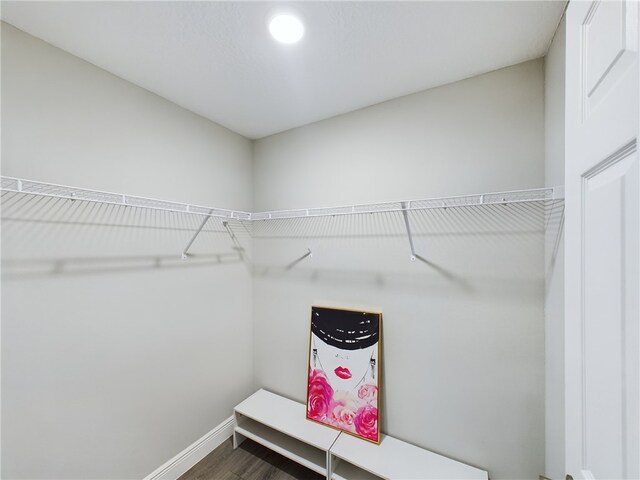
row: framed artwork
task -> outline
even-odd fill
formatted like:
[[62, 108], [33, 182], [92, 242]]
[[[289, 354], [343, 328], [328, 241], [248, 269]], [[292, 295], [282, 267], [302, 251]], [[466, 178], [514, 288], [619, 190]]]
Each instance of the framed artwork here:
[[380, 441], [379, 419], [380, 353], [381, 325], [382, 315], [378, 313], [346, 310], [313, 306], [311, 314], [311, 326], [309, 352], [307, 402], [307, 419], [320, 423], [375, 443]]

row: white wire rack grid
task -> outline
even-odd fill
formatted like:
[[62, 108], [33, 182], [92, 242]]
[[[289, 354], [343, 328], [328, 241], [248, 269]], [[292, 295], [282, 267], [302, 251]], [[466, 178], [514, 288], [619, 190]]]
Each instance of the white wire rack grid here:
[[297, 218], [331, 216], [406, 211], [477, 206], [486, 205], [500, 205], [517, 203], [559, 201], [564, 199], [562, 189], [557, 187], [490, 193], [404, 201], [364, 204], [359, 204], [348, 206], [328, 207], [272, 211], [252, 213], [250, 218], [252, 221]]
[[249, 220], [252, 215], [248, 212], [223, 209], [142, 197], [87, 189], [2, 176], [0, 180], [0, 190], [4, 192], [10, 192], [73, 200], [78, 200], [123, 206], [127, 206], [180, 213], [188, 213], [197, 215], [237, 220]]
[[11, 192], [74, 200], [78, 200], [175, 212], [222, 218], [233, 220], [253, 221], [347, 215], [436, 209], [447, 208], [474, 207], [485, 205], [500, 205], [517, 203], [559, 201], [564, 199], [562, 189], [557, 187], [446, 197], [390, 202], [351, 205], [345, 206], [296, 209], [251, 213], [175, 202], [54, 184], [2, 176], [0, 180], [0, 191]]

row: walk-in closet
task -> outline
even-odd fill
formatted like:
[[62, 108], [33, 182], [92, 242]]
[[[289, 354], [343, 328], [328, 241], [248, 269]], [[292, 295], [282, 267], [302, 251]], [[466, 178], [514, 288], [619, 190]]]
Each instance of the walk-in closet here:
[[257, 479], [640, 479], [640, 173], [638, 167], [638, 7], [636, 1], [200, 2], [1, 1], [1, 477], [8, 479], [252, 480]]

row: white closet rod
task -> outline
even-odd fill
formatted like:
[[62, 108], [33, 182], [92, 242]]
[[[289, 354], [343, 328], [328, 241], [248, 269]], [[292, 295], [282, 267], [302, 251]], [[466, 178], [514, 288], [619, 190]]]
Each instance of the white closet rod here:
[[362, 204], [334, 207], [284, 210], [254, 213], [188, 204], [128, 195], [60, 185], [10, 177], [0, 176], [0, 191], [11, 192], [74, 200], [78, 200], [109, 204], [200, 215], [206, 217], [217, 217], [226, 219], [251, 221], [314, 217], [407, 211], [457, 207], [471, 207], [475, 206], [564, 200], [564, 193], [562, 187], [555, 187], [479, 194], [393, 202]]

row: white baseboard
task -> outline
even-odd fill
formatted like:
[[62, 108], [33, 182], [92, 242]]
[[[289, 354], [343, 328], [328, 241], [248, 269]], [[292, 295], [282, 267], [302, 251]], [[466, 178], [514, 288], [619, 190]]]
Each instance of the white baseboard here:
[[191, 445], [144, 478], [144, 480], [176, 480], [226, 440], [232, 436], [234, 428], [234, 418], [231, 416]]

